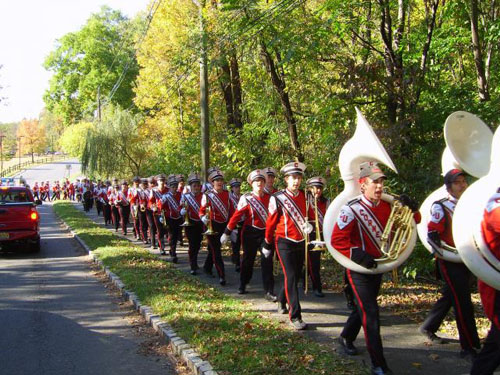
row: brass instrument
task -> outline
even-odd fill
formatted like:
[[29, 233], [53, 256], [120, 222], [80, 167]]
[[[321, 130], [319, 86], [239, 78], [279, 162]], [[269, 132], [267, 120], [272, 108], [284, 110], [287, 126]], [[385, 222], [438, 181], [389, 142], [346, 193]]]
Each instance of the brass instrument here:
[[208, 236], [212, 235], [216, 235], [218, 233], [213, 230], [211, 215], [211, 208], [209, 205], [206, 209], [206, 216], [207, 214], [209, 219], [208, 222], [207, 227], [207, 231], [206, 231], [202, 234]]
[[137, 205], [131, 205], [131, 214], [134, 220], [138, 219], [137, 218], [138, 213], [138, 209]]
[[186, 212], [184, 216], [184, 222], [179, 226], [183, 227], [192, 226], [192, 224], [189, 219], [188, 207], [188, 203], [186, 200], [184, 203], [184, 208]]
[[313, 192], [314, 200], [315, 222], [315, 240], [310, 242], [315, 245], [314, 246], [310, 251], [325, 251], [326, 249], [325, 242], [321, 240], [321, 236], [319, 220], [318, 209], [318, 201], [317, 197]]
[[405, 251], [411, 242], [414, 232], [413, 217], [413, 213], [411, 209], [403, 204], [398, 200], [394, 199], [390, 215], [381, 238], [381, 244], [380, 249], [383, 255], [379, 258], [375, 259], [376, 262], [381, 263], [393, 261], [397, 260], [401, 254]]
[[158, 209], [158, 208], [156, 204], [157, 203], [153, 203], [152, 205], [151, 203], [151, 210], [154, 214]]
[[[305, 283], [304, 292], [307, 296], [308, 290], [308, 280], [309, 276], [308, 271], [308, 256], [309, 248], [308, 250], [309, 244], [309, 234], [308, 232], [307, 234], [305, 230], [303, 230], [303, 234], [305, 238]], [[306, 224], [308, 223], [309, 201], [309, 195], [311, 194], [309, 190], [307, 190], [305, 196], [305, 207], [306, 205], [305, 214], [305, 220]]]
[[165, 214], [165, 212], [162, 208], [161, 211], [160, 216], [163, 227], [166, 228], [167, 226], [167, 222]]
[[141, 203], [140, 206], [140, 212], [145, 212], [146, 210], [146, 205], [145, 205]]

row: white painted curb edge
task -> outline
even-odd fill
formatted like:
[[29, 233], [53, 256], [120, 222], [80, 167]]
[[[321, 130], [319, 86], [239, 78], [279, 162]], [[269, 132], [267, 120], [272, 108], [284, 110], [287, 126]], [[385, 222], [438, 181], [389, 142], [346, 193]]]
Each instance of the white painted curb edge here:
[[90, 258], [103, 269], [106, 275], [121, 292], [122, 296], [127, 300], [133, 303], [135, 308], [144, 318], [147, 322], [165, 341], [167, 345], [170, 344], [175, 354], [179, 356], [187, 365], [194, 374], [199, 375], [218, 375], [209, 362], [202, 359], [200, 355], [181, 338], [176, 333], [169, 324], [161, 320], [159, 316], [154, 313], [151, 307], [142, 304], [134, 292], [126, 289], [124, 283], [102, 263], [81, 238], [63, 221], [59, 218], [84, 250], [88, 253]]

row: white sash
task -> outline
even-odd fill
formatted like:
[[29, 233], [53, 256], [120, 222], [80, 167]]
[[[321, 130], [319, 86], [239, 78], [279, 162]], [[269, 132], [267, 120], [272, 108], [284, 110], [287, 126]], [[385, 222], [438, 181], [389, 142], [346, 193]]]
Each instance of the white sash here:
[[224, 219], [224, 221], [228, 221], [229, 213], [224, 204], [218, 195], [212, 192], [211, 192], [207, 194], [208, 197], [216, 208], [217, 208], [222, 215]]
[[172, 207], [178, 212], [180, 211], [178, 203], [172, 194], [170, 192], [166, 194], [166, 198], [168, 201], [171, 207]]
[[296, 204], [286, 193], [282, 192], [277, 192], [274, 196], [276, 200], [280, 203], [283, 208], [288, 214], [294, 223], [298, 230], [302, 233], [305, 226], [306, 221], [302, 213], [299, 208]]
[[376, 217], [369, 208], [364, 205], [361, 201], [356, 201], [349, 204], [349, 206], [353, 212], [357, 220], [360, 225], [361, 230], [366, 233], [372, 242], [379, 251], [381, 247], [381, 237], [383, 233], [384, 229]]
[[252, 207], [253, 211], [257, 213], [263, 223], [266, 223], [268, 215], [268, 212], [266, 208], [262, 202], [254, 197], [251, 193], [245, 195], [245, 197], [250, 206]]
[[184, 195], [185, 199], [192, 208], [198, 213], [200, 209], [200, 206], [196, 200], [193, 194], [189, 193]]

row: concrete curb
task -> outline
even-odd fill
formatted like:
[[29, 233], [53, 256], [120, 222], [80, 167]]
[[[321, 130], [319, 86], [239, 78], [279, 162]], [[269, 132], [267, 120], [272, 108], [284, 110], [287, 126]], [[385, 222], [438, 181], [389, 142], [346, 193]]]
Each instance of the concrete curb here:
[[106, 275], [117, 288], [120, 289], [123, 298], [133, 303], [134, 307], [144, 318], [151, 327], [164, 339], [166, 344], [172, 346], [172, 349], [181, 361], [185, 362], [189, 369], [196, 375], [218, 375], [209, 362], [202, 359], [199, 353], [198, 353], [181, 338], [177, 334], [167, 322], [161, 320], [158, 314], [154, 314], [152, 307], [142, 304], [136, 294], [132, 291], [126, 289], [124, 284], [117, 275], [110, 271], [88, 246], [74, 231], [70, 226], [69, 226], [59, 217], [63, 224], [81, 246], [88, 254], [91, 259], [103, 269]]

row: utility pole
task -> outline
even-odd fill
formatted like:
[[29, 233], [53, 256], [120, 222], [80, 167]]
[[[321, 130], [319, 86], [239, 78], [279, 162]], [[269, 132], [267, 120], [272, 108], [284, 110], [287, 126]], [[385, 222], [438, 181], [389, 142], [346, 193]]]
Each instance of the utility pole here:
[[0, 134], [0, 174], [3, 178], [3, 140], [6, 136], [4, 134]]
[[209, 167], [209, 149], [210, 145], [209, 136], [209, 93], [208, 74], [207, 51], [207, 41], [205, 29], [205, 24], [203, 15], [203, 11], [205, 4], [205, 0], [197, 1], [199, 0], [192, 0], [199, 10], [200, 43], [200, 111], [201, 133], [201, 145], [202, 175], [206, 182], [207, 178], [207, 171]]
[[21, 140], [23, 137], [24, 136], [19, 136], [18, 138], [19, 144], [18, 148], [19, 154], [19, 171], [21, 168]]

